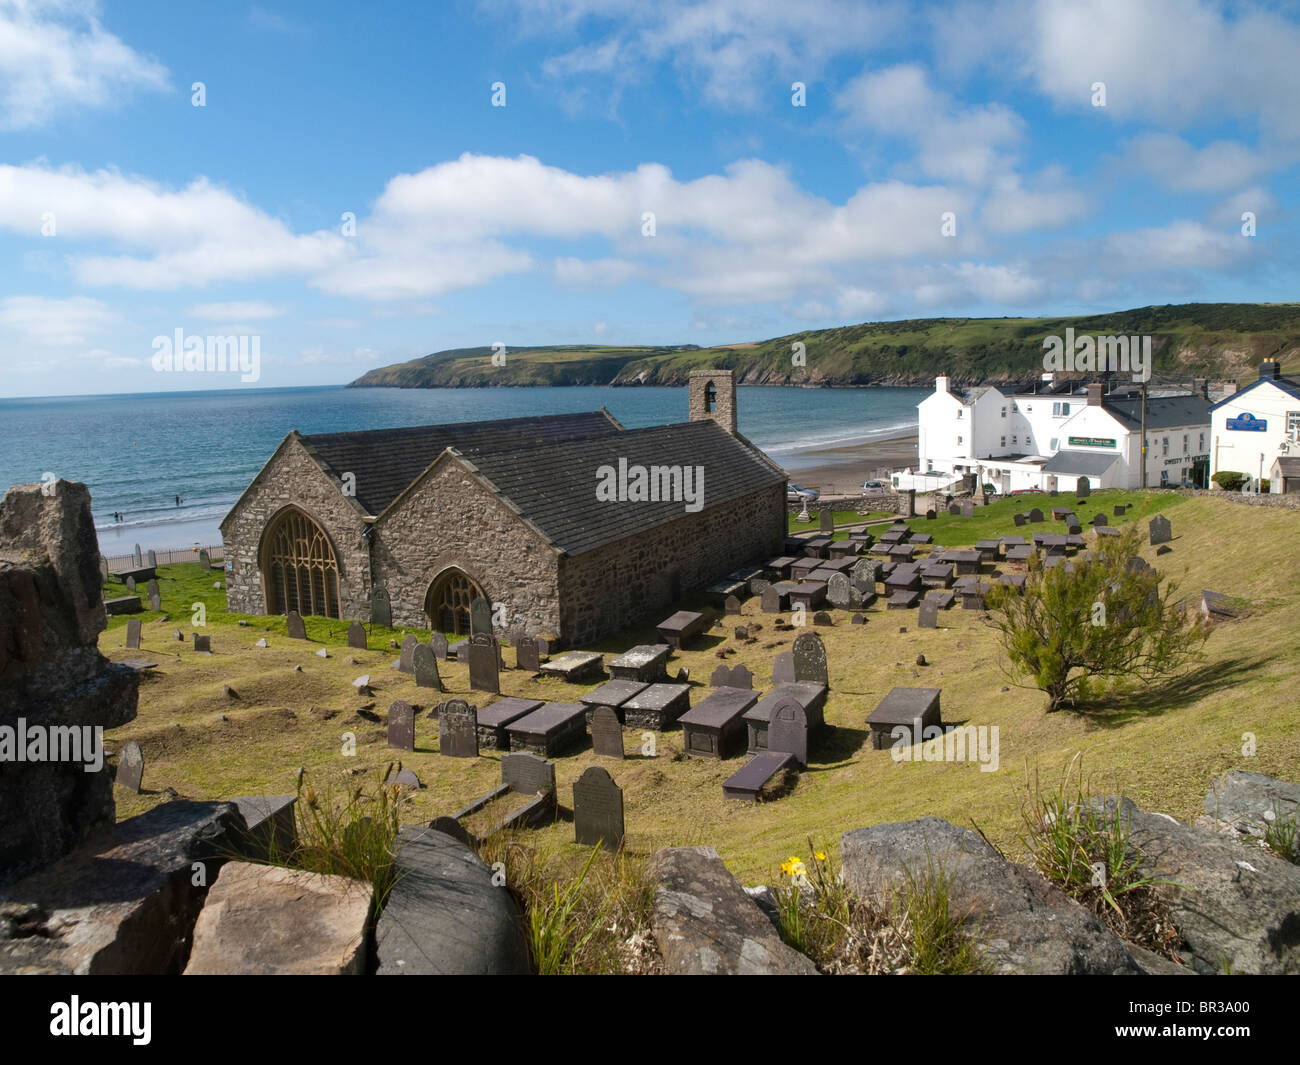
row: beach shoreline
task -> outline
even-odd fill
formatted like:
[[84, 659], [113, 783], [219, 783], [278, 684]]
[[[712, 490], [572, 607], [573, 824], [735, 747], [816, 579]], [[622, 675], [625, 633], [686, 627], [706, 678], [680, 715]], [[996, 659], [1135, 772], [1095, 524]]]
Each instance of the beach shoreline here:
[[918, 452], [918, 435], [913, 432], [847, 446], [841, 444], [801, 452], [796, 463], [781, 463], [789, 474], [791, 481], [803, 487], [816, 489], [824, 495], [861, 495], [863, 482], [870, 479], [888, 480], [888, 473], [897, 468], [916, 467]]

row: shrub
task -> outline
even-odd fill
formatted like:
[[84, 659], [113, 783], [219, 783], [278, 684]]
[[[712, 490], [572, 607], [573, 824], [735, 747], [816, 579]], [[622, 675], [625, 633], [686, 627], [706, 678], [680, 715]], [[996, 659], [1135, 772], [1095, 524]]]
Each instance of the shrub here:
[[1248, 479], [1244, 473], [1222, 470], [1217, 472], [1211, 477], [1211, 481], [1226, 491], [1239, 491]]

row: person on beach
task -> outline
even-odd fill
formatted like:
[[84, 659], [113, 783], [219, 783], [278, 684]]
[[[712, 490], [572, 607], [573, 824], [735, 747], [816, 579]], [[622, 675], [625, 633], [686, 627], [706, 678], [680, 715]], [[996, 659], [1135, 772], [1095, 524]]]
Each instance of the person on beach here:
[[175, 503], [178, 508], [181, 503], [181, 497], [177, 494], [175, 497]]

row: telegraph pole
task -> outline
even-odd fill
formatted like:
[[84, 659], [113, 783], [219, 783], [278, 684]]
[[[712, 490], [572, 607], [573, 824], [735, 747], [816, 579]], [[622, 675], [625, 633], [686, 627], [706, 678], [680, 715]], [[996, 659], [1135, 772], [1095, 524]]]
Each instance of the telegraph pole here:
[[1144, 492], [1147, 488], [1147, 430], [1146, 426], [1147, 418], [1147, 382], [1145, 378], [1141, 383], [1141, 487]]

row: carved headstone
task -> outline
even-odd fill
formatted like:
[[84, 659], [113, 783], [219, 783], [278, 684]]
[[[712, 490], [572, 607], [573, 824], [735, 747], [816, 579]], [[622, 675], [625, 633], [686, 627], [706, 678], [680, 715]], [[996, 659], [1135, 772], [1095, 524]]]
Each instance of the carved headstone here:
[[534, 673], [540, 671], [540, 658], [536, 641], [532, 638], [522, 634], [515, 642], [516, 660], [516, 668]]
[[800, 767], [807, 767], [808, 725], [806, 712], [800, 703], [794, 699], [782, 698], [772, 708], [767, 735], [768, 749], [773, 752], [793, 754]]
[[128, 592], [136, 592], [136, 579], [132, 576], [127, 576], [125, 580], [125, 586]]
[[142, 750], [137, 742], [132, 740], [127, 742], [124, 746], [119, 757], [115, 778], [116, 783], [136, 793], [141, 791], [144, 764]]
[[813, 625], [821, 627], [830, 627], [834, 624], [830, 614], [825, 611], [816, 611], [813, 616]]
[[1098, 512], [1093, 516], [1091, 523], [1094, 527], [1108, 526], [1109, 524], [1107, 516], [1103, 512]]
[[531, 752], [512, 752], [501, 755], [502, 782], [518, 793], [529, 795], [556, 790], [555, 767], [553, 763]]
[[427, 644], [417, 643], [412, 653], [412, 663], [415, 682], [417, 687], [434, 689], [439, 691], [443, 690], [436, 659], [432, 649]]
[[962, 502], [960, 509], [961, 516], [965, 518], [971, 518], [974, 514], [974, 505], [972, 501], [967, 500]]
[[1013, 516], [1013, 522], [1016, 527], [1020, 527], [1025, 525], [1028, 517], [1023, 513], [1015, 513]]
[[1172, 539], [1171, 522], [1162, 515], [1157, 515], [1149, 522], [1149, 541], [1151, 545], [1164, 544]]
[[[409, 768], [403, 768], [389, 775], [385, 783], [389, 786], [400, 786], [418, 790], [424, 787], [417, 774]], [[358, 822], [348, 826], [349, 830], [356, 828]], [[349, 832], [345, 830], [345, 840]]]
[[419, 642], [418, 638], [413, 635], [409, 635], [402, 640], [398, 668], [400, 672], [410, 674], [414, 672], [413, 658], [415, 649]]
[[744, 664], [738, 664], [731, 669], [731, 675], [727, 686], [747, 690], [753, 690], [753, 676], [750, 670]]
[[937, 600], [933, 598], [927, 598], [920, 603], [918, 621], [918, 627], [934, 629], [938, 628], [937, 619], [939, 606]]
[[931, 508], [925, 512], [925, 520], [935, 520], [937, 517], [937, 513], [935, 509]]
[[827, 597], [833, 606], [842, 609], [849, 607], [851, 599], [851, 586], [849, 577], [842, 572], [836, 572], [829, 577], [827, 584]]
[[597, 755], [623, 759], [625, 755], [622, 728], [614, 708], [606, 706], [598, 706], [593, 709], [590, 727], [593, 751]]
[[823, 642], [817, 634], [805, 632], [796, 637], [792, 651], [795, 681], [814, 683], [824, 685], [828, 685], [828, 672], [826, 652]]
[[733, 595], [726, 597], [724, 604], [725, 613], [729, 615], [736, 615], [741, 613], [741, 604], [738, 598]]
[[1120, 517], [1125, 515], [1127, 509], [1127, 505], [1121, 504], [1115, 504], [1113, 508], [1113, 516]]
[[358, 621], [353, 621], [348, 625], [347, 636], [348, 647], [364, 650], [367, 648], [367, 638], [364, 626]]
[[391, 627], [392, 623], [391, 600], [385, 586], [378, 586], [372, 590], [370, 599], [371, 609], [371, 623], [376, 626]]
[[866, 622], [864, 615], [860, 613], [855, 613], [851, 616], [850, 623], [853, 625], [864, 625]]
[[725, 664], [721, 664], [715, 668], [710, 677], [710, 687], [715, 687], [728, 686], [730, 678], [730, 668]]
[[147, 553], [147, 566], [155, 568], [158, 566], [156, 551], [153, 549], [149, 549]]
[[301, 616], [296, 610], [290, 610], [286, 616], [286, 621], [287, 633], [289, 638], [304, 640], [306, 639], [305, 625]]
[[481, 633], [492, 634], [492, 611], [491, 604], [485, 599], [477, 596], [470, 604], [470, 619], [471, 635]]
[[446, 636], [441, 633], [434, 633], [431, 637], [429, 643], [437, 660], [446, 660], [448, 656], [448, 642]]
[[414, 724], [415, 716], [413, 706], [402, 700], [397, 700], [389, 707], [387, 722], [387, 746], [410, 751], [414, 751]]
[[591, 765], [573, 785], [574, 798], [573, 803], [576, 842], [581, 845], [592, 846], [599, 844], [610, 850], [616, 851], [621, 847], [625, 828], [622, 790], [617, 786], [604, 768]]
[[142, 568], [144, 563], [141, 547], [137, 542], [134, 546], [133, 557], [133, 563], [136, 568]]
[[441, 755], [460, 758], [475, 758], [479, 756], [479, 743], [477, 727], [477, 708], [460, 699], [452, 699], [442, 704], [439, 719], [439, 749]]
[[877, 579], [880, 569], [880, 564], [874, 561], [863, 559], [854, 564], [851, 571], [851, 583], [861, 592], [875, 592]]
[[159, 612], [161, 609], [161, 599], [157, 592], [155, 592], [150, 594], [149, 599], [150, 605], [150, 609], [155, 612]]
[[210, 555], [207, 549], [204, 548], [199, 551], [199, 563], [201, 567], [205, 572], [211, 569], [211, 562]]
[[955, 502], [948, 504], [947, 513], [951, 516], [959, 516], [961, 512], [961, 508], [959, 504]]
[[772, 685], [795, 682], [795, 674], [793, 660], [793, 653], [788, 651], [778, 653], [773, 662]]
[[499, 692], [499, 682], [500, 652], [496, 639], [488, 632], [477, 632], [469, 637], [467, 651], [470, 689], [495, 693]]
[[761, 603], [761, 608], [764, 613], [779, 613], [781, 609], [781, 597], [779, 591], [774, 587], [769, 587], [762, 592]]
[[1078, 477], [1076, 484], [1076, 496], [1079, 498], [1087, 498], [1090, 496], [1091, 486], [1088, 477]]
[[834, 516], [833, 511], [826, 509], [822, 509], [819, 514], [819, 531], [823, 534], [832, 534], [834, 531]]
[[193, 636], [193, 650], [197, 652], [207, 653], [211, 654], [210, 636], [195, 633]]
[[1044, 521], [1044, 517], [1043, 513], [1040, 509], [1035, 507], [1028, 512], [1027, 520], [1031, 523], [1041, 523]]
[[141, 621], [137, 618], [129, 618], [127, 622], [126, 631], [126, 649], [139, 649], [141, 637]]
[[152, 578], [147, 581], [146, 588], [146, 595], [151, 599], [160, 596], [160, 591], [158, 583], [156, 579]]

